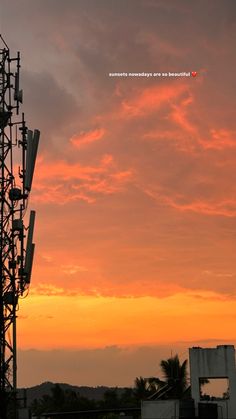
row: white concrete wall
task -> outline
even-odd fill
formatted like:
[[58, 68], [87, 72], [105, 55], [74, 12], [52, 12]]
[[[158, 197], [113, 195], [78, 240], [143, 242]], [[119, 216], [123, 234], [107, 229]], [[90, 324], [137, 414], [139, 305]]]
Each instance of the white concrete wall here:
[[141, 407], [141, 418], [144, 419], [179, 419], [179, 401], [177, 400], [159, 400], [155, 401], [143, 401]]
[[[229, 378], [230, 399], [226, 402], [223, 401], [222, 410], [224, 415], [222, 419], [236, 419], [236, 381], [235, 358], [235, 350], [233, 345], [221, 345], [214, 348], [190, 348], [189, 351], [190, 365], [191, 387], [192, 396], [195, 402], [195, 409], [200, 401], [200, 397], [199, 378]], [[222, 402], [214, 401], [220, 406]]]

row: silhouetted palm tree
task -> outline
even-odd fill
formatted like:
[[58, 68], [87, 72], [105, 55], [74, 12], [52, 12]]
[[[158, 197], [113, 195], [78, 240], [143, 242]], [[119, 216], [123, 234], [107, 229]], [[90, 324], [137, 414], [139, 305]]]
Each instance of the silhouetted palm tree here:
[[149, 397], [150, 395], [149, 385], [148, 378], [146, 378], [139, 376], [141, 377], [136, 377], [135, 382], [134, 392], [135, 398], [139, 400], [143, 400]]
[[160, 365], [163, 375], [164, 379], [161, 383], [167, 385], [166, 398], [176, 398], [178, 399], [182, 397], [184, 393], [187, 388], [187, 359], [181, 365], [178, 355], [173, 356], [168, 359], [160, 361]]
[[150, 393], [153, 394], [160, 390], [165, 384], [163, 381], [156, 377], [150, 377], [146, 380], [148, 380], [149, 388]]
[[139, 400], [160, 398], [169, 399], [181, 399], [185, 392], [188, 387], [187, 378], [187, 359], [181, 365], [178, 355], [176, 355], [166, 360], [161, 360], [160, 365], [164, 381], [156, 377], [142, 378], [144, 377], [136, 377], [135, 382], [134, 394], [136, 399]]

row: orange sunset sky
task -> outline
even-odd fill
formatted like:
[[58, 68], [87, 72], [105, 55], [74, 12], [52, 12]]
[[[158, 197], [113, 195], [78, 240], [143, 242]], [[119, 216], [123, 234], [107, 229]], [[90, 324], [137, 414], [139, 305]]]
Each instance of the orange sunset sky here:
[[[41, 141], [29, 207], [37, 212], [35, 239], [37, 247], [29, 296], [20, 302], [18, 322], [18, 386], [28, 386], [49, 380], [82, 385], [132, 385], [135, 376], [159, 375], [159, 360], [178, 351], [181, 359], [188, 357], [187, 347], [235, 343], [236, 293], [236, 169], [235, 66], [236, 0], [162, 0], [2, 0], [0, 8], [0, 29], [13, 54], [21, 50], [21, 86], [24, 91], [23, 109], [29, 127], [41, 129]], [[109, 77], [110, 72], [184, 72], [197, 71], [197, 77]]]

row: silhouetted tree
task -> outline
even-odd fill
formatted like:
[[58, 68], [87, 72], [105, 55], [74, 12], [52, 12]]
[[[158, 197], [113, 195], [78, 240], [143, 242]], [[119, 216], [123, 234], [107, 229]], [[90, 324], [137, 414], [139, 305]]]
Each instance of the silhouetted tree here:
[[117, 388], [113, 389], [109, 389], [106, 391], [105, 391], [103, 399], [99, 404], [101, 408], [105, 408], [108, 409], [112, 408], [116, 408], [120, 407], [120, 402], [117, 390]]
[[123, 407], [133, 407], [138, 406], [137, 401], [134, 394], [134, 389], [130, 388], [125, 388], [123, 392], [120, 396], [120, 406]]
[[160, 365], [164, 379], [160, 385], [167, 384], [167, 388], [166, 397], [169, 398], [175, 398], [180, 399], [183, 395], [187, 387], [187, 359], [181, 365], [178, 355], [173, 356], [175, 357], [170, 357], [169, 359], [160, 361]]
[[160, 378], [154, 377], [149, 377], [148, 380], [149, 386], [149, 390], [151, 394], [153, 394], [155, 393], [163, 387], [166, 383], [159, 379]]
[[52, 387], [51, 392], [51, 401], [54, 407], [55, 411], [61, 411], [63, 407], [66, 403], [66, 395], [62, 388], [61, 388], [59, 384], [56, 384]]
[[141, 377], [136, 377], [135, 382], [134, 391], [134, 395], [137, 400], [142, 400], [147, 399], [150, 395], [150, 388], [148, 378], [146, 378], [139, 376]]
[[68, 411], [85, 410], [89, 410], [96, 409], [97, 405], [95, 401], [82, 397], [74, 391], [69, 389], [67, 390], [63, 390], [60, 385], [56, 384], [51, 389], [51, 395], [45, 395], [40, 399], [33, 402], [31, 406], [32, 411], [35, 415], [39, 415], [44, 412], [59, 412]]

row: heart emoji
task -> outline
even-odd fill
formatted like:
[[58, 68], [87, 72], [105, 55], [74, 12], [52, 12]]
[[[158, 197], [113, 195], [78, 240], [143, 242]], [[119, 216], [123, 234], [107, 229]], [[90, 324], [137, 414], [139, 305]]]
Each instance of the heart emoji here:
[[196, 71], [192, 71], [191, 73], [192, 77], [196, 77], [197, 76], [197, 72]]

